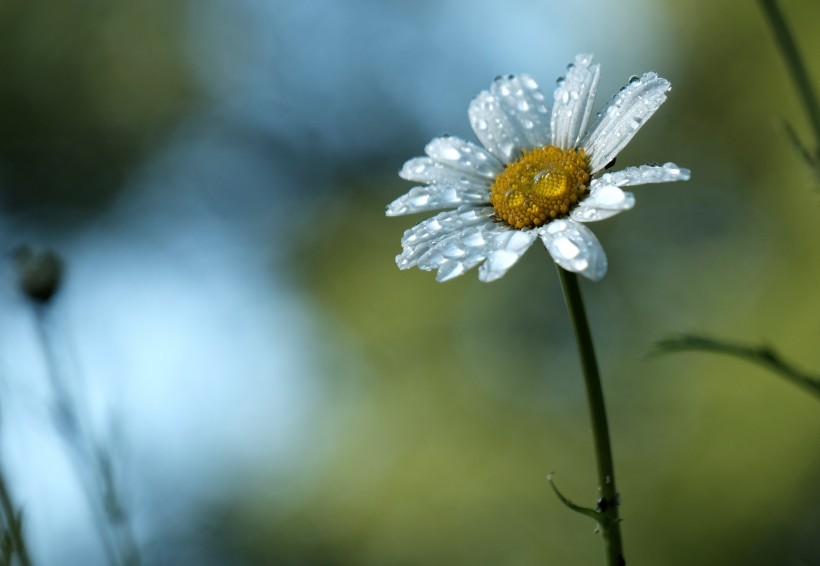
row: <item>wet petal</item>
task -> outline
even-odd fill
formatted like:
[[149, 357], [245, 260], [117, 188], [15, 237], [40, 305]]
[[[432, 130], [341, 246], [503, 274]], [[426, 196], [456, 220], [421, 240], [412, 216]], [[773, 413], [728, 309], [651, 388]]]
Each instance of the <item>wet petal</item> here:
[[666, 93], [670, 88], [669, 82], [650, 72], [639, 78], [635, 77], [620, 91], [615, 95], [608, 106], [602, 113], [590, 132], [584, 138], [581, 145], [585, 148], [591, 159], [590, 166], [593, 174], [600, 170], [615, 157], [666, 99]]
[[629, 167], [622, 170], [606, 173], [598, 179], [594, 180], [592, 184], [598, 183], [620, 186], [632, 186], [644, 184], [689, 180], [690, 176], [690, 171], [675, 164], [670, 162], [661, 166], [655, 165], [644, 165], [637, 167]]
[[509, 163], [518, 157], [527, 144], [523, 136], [513, 124], [505, 112], [499, 97], [487, 91], [483, 91], [470, 102], [468, 113], [471, 125], [476, 135], [481, 142], [492, 154], [505, 163]]
[[490, 180], [476, 173], [461, 171], [448, 165], [444, 165], [429, 157], [417, 157], [406, 161], [399, 173], [400, 177], [407, 180], [429, 184], [441, 184], [477, 188], [488, 187], [492, 184]]
[[554, 220], [539, 230], [543, 243], [557, 264], [566, 270], [578, 273], [594, 281], [599, 281], [607, 272], [607, 260], [603, 248], [591, 230], [582, 224], [569, 219]]
[[442, 136], [432, 140], [425, 148], [425, 153], [436, 162], [456, 170], [475, 175], [492, 181], [495, 177], [504, 167], [503, 163], [482, 147], [454, 136]]
[[484, 217], [479, 222], [461, 227], [445, 233], [441, 233], [434, 239], [425, 240], [418, 244], [405, 246], [403, 253], [396, 258], [401, 269], [416, 266], [426, 271], [438, 269], [436, 280], [444, 281], [457, 277], [486, 259], [488, 254], [494, 249], [493, 244], [498, 236], [511, 231], [508, 226], [494, 222], [488, 217]]
[[625, 192], [617, 186], [593, 182], [590, 194], [571, 211], [570, 218], [580, 222], [589, 222], [602, 220], [609, 218], [634, 207], [635, 199], [633, 193]]
[[578, 55], [568, 70], [566, 77], [559, 82], [559, 86], [554, 90], [554, 103], [551, 119], [552, 144], [561, 148], [568, 149], [577, 147], [581, 137], [584, 133], [591, 113], [596, 92], [600, 73], [599, 65], [591, 65], [593, 55]]
[[472, 226], [451, 234], [435, 244], [419, 259], [418, 266], [422, 269], [438, 269], [436, 280], [440, 282], [446, 281], [461, 275], [473, 267], [484, 261], [492, 250], [492, 244], [499, 236], [512, 231], [506, 226], [489, 221], [483, 224]]
[[425, 186], [414, 187], [409, 192], [390, 203], [386, 208], [386, 215], [391, 217], [432, 210], [454, 208], [460, 205], [484, 205], [489, 204], [490, 189], [486, 187], [476, 189], [464, 187], [455, 187], [451, 185], [444, 185], [434, 184]]
[[479, 267], [479, 280], [486, 282], [493, 281], [503, 276], [530, 247], [538, 235], [538, 230], [517, 230], [509, 228], [503, 232], [498, 233], [487, 245], [487, 260]]
[[523, 139], [527, 149], [544, 146], [550, 144], [550, 130], [549, 115], [544, 96], [534, 79], [527, 75], [506, 75], [495, 80], [491, 87], [491, 92], [498, 100], [511, 123], [516, 127], [518, 136]]
[[395, 258], [400, 269], [406, 269], [417, 265], [421, 257], [429, 250], [436, 245], [439, 240], [468, 227], [481, 224], [493, 224], [491, 219], [493, 212], [492, 207], [477, 207], [461, 206], [456, 210], [444, 212], [423, 221], [406, 231], [403, 236], [401, 242], [403, 249], [402, 253]]

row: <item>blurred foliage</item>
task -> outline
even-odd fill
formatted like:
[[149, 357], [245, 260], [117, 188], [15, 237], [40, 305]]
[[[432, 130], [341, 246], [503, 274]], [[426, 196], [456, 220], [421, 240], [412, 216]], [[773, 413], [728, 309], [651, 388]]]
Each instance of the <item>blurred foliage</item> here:
[[65, 2], [61, 0], [4, 0], [0, 5], [0, 134], [0, 174], [2, 203], [9, 212], [22, 211], [35, 207], [72, 207], [92, 210], [121, 188], [128, 173], [161, 136], [167, 133], [185, 104], [190, 102], [195, 90], [183, 57], [180, 29], [184, 3], [180, 1], [148, 0]]

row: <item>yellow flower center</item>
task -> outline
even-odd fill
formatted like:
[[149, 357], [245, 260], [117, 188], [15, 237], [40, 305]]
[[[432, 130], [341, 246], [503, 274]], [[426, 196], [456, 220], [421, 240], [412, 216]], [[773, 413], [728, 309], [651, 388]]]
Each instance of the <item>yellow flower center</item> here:
[[590, 178], [589, 171], [589, 159], [583, 148], [564, 150], [552, 145], [525, 151], [518, 160], [510, 164], [496, 178], [491, 189], [490, 201], [498, 217], [514, 228], [539, 226], [551, 220], [568, 214], [587, 192]]

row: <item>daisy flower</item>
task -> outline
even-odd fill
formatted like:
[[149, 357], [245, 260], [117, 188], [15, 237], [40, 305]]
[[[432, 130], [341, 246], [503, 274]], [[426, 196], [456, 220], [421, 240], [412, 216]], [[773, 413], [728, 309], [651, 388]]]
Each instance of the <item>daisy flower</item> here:
[[395, 216], [439, 209], [452, 209], [425, 220], [405, 232], [401, 242], [404, 251], [396, 258], [399, 268], [437, 269], [437, 281], [453, 279], [479, 264], [479, 280], [492, 281], [504, 275], [539, 237], [559, 266], [593, 280], [600, 280], [607, 271], [607, 258], [601, 245], [586, 223], [607, 219], [634, 206], [634, 196], [621, 187], [689, 179], [690, 172], [672, 163], [631, 167], [615, 172], [605, 171], [625, 145], [664, 102], [671, 83], [652, 72], [631, 78], [589, 126], [600, 70], [589, 55], [578, 55], [554, 91], [553, 111], [549, 113], [545, 98], [535, 81], [527, 75], [509, 75], [496, 78], [489, 91], [483, 91], [470, 102], [468, 114], [472, 128], [483, 147], [447, 134], [432, 140], [425, 148], [426, 156], [407, 161], [398, 175], [407, 180], [422, 183], [387, 206], [386, 215]]

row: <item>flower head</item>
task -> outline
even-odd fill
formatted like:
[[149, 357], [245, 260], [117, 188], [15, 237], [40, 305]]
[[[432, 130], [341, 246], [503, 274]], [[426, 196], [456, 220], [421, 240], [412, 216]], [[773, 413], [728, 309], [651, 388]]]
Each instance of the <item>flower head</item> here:
[[598, 281], [607, 272], [607, 259], [599, 241], [585, 223], [606, 219], [634, 206], [634, 196], [621, 187], [689, 179], [690, 172], [671, 163], [631, 167], [615, 172], [603, 171], [665, 100], [670, 83], [652, 72], [630, 79], [588, 128], [600, 72], [591, 55], [578, 55], [554, 91], [553, 111], [549, 113], [544, 96], [531, 76], [509, 75], [496, 78], [489, 91], [482, 91], [470, 104], [468, 113], [472, 127], [482, 146], [451, 136], [436, 137], [425, 147], [426, 156], [407, 161], [398, 175], [407, 180], [423, 183], [391, 203], [386, 210], [388, 217], [439, 209], [452, 209], [425, 220], [405, 232], [401, 242], [404, 251], [396, 258], [399, 268], [437, 269], [437, 280], [446, 281], [479, 264], [479, 279], [490, 282], [504, 275], [538, 237], [560, 267]]

